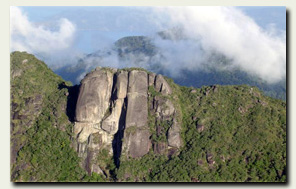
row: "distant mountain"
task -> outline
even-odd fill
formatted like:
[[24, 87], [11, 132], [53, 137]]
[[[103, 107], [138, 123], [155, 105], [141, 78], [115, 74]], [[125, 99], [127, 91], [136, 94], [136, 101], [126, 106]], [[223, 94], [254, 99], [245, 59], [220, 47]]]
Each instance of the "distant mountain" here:
[[[257, 87], [267, 95], [279, 99], [286, 100], [286, 80], [283, 80], [277, 83], [270, 84], [257, 77], [237, 68], [235, 69], [224, 69], [231, 61], [224, 56], [213, 52], [209, 59], [198, 70], [180, 70], [178, 76], [168, 73], [162, 63], [166, 62], [166, 58], [161, 51], [154, 43], [155, 38], [159, 37], [164, 40], [186, 40], [181, 29], [175, 28], [171, 30], [160, 32], [155, 37], [137, 36], [131, 36], [122, 38], [115, 42], [112, 48], [108, 50], [100, 51], [87, 55], [79, 61], [77, 65], [70, 67], [66, 66], [54, 71], [65, 79], [75, 83], [76, 83], [88, 72], [98, 66], [108, 66], [121, 68], [126, 67], [141, 67], [153, 72], [162, 74], [172, 78], [176, 83], [187, 86], [200, 87], [207, 85], [219, 84], [220, 85], [237, 85], [244, 84]], [[116, 61], [116, 64], [112, 65], [112, 61]], [[113, 60], [109, 60], [111, 56]]]
[[133, 54], [143, 54], [147, 56], [153, 56], [157, 54], [157, 49], [150, 38], [143, 36], [128, 36], [130, 37], [126, 37], [122, 38], [115, 42], [115, 49], [117, 50], [119, 57], [121, 57], [122, 58], [128, 54], [132, 53]]

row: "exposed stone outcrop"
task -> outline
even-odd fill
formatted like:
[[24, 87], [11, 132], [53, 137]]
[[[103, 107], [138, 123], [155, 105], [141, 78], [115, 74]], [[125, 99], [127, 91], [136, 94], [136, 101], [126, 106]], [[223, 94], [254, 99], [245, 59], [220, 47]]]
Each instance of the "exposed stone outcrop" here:
[[120, 72], [115, 75], [116, 81], [117, 82], [113, 85], [115, 86], [113, 92], [116, 96], [117, 99], [122, 99], [126, 98], [127, 93], [128, 79], [128, 72], [126, 71], [122, 71]]
[[76, 120], [77, 122], [100, 123], [109, 107], [111, 95], [111, 92], [113, 84], [113, 73], [103, 70], [98, 69], [88, 74], [83, 80], [82, 80], [78, 97], [76, 109]]
[[[167, 136], [167, 140], [153, 144], [153, 149], [156, 154], [164, 154], [169, 153], [169, 149], [173, 148], [170, 153], [175, 153], [177, 149], [181, 146], [180, 130], [180, 126], [174, 117], [176, 116], [176, 110], [172, 101], [164, 97], [173, 94], [170, 86], [162, 76], [140, 70], [120, 71], [110, 69], [99, 68], [86, 75], [81, 84], [77, 103], [74, 130], [75, 140], [74, 144], [76, 145], [79, 156], [83, 160], [81, 164], [89, 173], [94, 172], [103, 174], [104, 167], [99, 166], [96, 158], [102, 149], [107, 149], [110, 155], [114, 156], [115, 161], [119, 161], [119, 156], [138, 158], [143, 156], [148, 153], [152, 146], [150, 129], [148, 125], [148, 101], [149, 97], [148, 87], [152, 87], [162, 95], [154, 96], [152, 103], [151, 112], [156, 118], [156, 127], [158, 135]], [[164, 128], [161, 122], [169, 124]]]
[[113, 126], [107, 132], [101, 128], [102, 122], [106, 115], [110, 110], [110, 105], [111, 93], [113, 85], [113, 80], [114, 70], [109, 70], [97, 68], [93, 71], [85, 76], [85, 77], [81, 82], [76, 108], [76, 112], [74, 130], [74, 134], [76, 137], [76, 144], [79, 157], [83, 158], [82, 165], [89, 173], [92, 172], [92, 163], [99, 149], [103, 147], [108, 149], [109, 153], [112, 154], [112, 141], [113, 135], [109, 134], [116, 129], [116, 125], [114, 130]]
[[200, 125], [198, 123], [196, 127], [199, 133], [203, 131], [204, 131], [205, 128], [204, 125]]
[[168, 145], [172, 147], [180, 148], [182, 144], [182, 142], [180, 134], [180, 127], [179, 123], [175, 120], [173, 120], [173, 123], [168, 132]]
[[148, 80], [148, 85], [150, 86], [154, 86], [156, 74], [152, 73], [149, 73]]
[[125, 135], [124, 139], [126, 144], [125, 145], [128, 156], [134, 158], [142, 157], [144, 155], [148, 153], [151, 146], [150, 135], [151, 135], [148, 129], [141, 129], [137, 128], [134, 132], [131, 132], [125, 133]]
[[128, 132], [130, 133], [125, 132], [124, 137], [124, 142], [123, 146], [125, 152], [126, 151], [128, 156], [135, 158], [140, 157], [148, 153], [151, 146], [150, 137], [150, 133], [148, 127], [148, 81], [148, 77], [147, 73], [143, 71], [134, 70], [129, 73], [129, 77], [127, 99], [127, 107], [126, 122], [125, 126], [126, 130], [134, 130], [134, 132]]
[[123, 105], [124, 105], [124, 99], [126, 98], [127, 94], [128, 74], [128, 72], [124, 71], [118, 73], [113, 77], [115, 77], [115, 81], [112, 94], [113, 97], [112, 102], [111, 109], [111, 113], [102, 123], [102, 129], [108, 133], [109, 134], [113, 135], [118, 132], [120, 118]]
[[142, 127], [147, 126], [148, 110], [148, 105], [147, 92], [148, 88], [147, 77], [147, 73], [143, 71], [134, 70], [129, 73], [128, 93], [127, 94], [127, 105], [126, 124], [126, 128], [128, 128], [132, 126]]
[[13, 79], [22, 75], [23, 71], [21, 70], [13, 70], [12, 72], [11, 70], [11, 75], [12, 79]]
[[161, 75], [156, 75], [155, 80], [154, 87], [156, 91], [162, 94], [153, 98], [152, 109], [153, 114], [156, 118], [156, 133], [157, 137], [163, 138], [164, 135], [167, 139], [167, 141], [158, 141], [153, 144], [154, 148], [154, 152], [158, 154], [163, 154], [167, 153], [168, 156], [170, 156], [177, 152], [177, 149], [181, 147], [182, 141], [180, 134], [181, 131], [180, 126], [176, 119], [177, 113], [173, 103], [167, 96], [172, 95], [172, 89], [166, 81]]
[[170, 95], [172, 92], [171, 88], [164, 78], [163, 77], [162, 75], [157, 75], [155, 81], [155, 87], [156, 91], [160, 92], [164, 95]]
[[154, 99], [154, 106], [156, 114], [157, 117], [163, 120], [167, 120], [171, 118], [171, 116], [175, 113], [175, 109], [173, 103], [168, 99], [157, 96]]
[[91, 172], [94, 172], [98, 174], [104, 174], [104, 173], [100, 167], [100, 166], [93, 164], [92, 163]]
[[102, 123], [102, 124], [101, 128], [108, 133], [114, 135], [118, 130], [118, 126], [121, 113], [122, 108], [124, 101], [124, 99], [117, 99], [115, 102], [114, 107], [112, 109], [111, 115], [108, 116]]
[[156, 154], [160, 154], [162, 155], [167, 153], [168, 146], [166, 142], [157, 142], [159, 143], [155, 143], [154, 146], [154, 153]]
[[98, 127], [96, 124], [82, 122], [80, 123], [81, 122], [76, 122], [74, 128], [74, 133], [77, 137], [77, 141], [81, 143], [82, 143], [86, 142], [88, 138], [92, 133], [99, 132]]

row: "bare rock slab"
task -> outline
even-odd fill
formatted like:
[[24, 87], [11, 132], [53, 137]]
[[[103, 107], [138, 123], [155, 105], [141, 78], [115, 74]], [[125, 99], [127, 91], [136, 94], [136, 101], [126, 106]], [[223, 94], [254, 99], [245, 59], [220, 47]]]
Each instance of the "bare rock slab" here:
[[148, 153], [151, 147], [150, 134], [149, 130], [145, 129], [136, 129], [134, 132], [126, 133], [125, 141], [126, 145], [125, 144], [127, 151], [129, 157], [136, 158], [141, 157]]
[[113, 73], [105, 70], [96, 70], [89, 74], [82, 80], [76, 107], [76, 121], [83, 122], [99, 123], [102, 119], [109, 106], [110, 99], [113, 82]]

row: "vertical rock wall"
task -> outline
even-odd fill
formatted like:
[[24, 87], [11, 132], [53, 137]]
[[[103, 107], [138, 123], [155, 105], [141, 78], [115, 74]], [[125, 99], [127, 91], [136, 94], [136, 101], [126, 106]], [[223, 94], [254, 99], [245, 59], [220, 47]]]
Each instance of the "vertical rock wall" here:
[[123, 151], [129, 156], [133, 158], [141, 157], [149, 152], [150, 146], [151, 148], [150, 134], [148, 126], [148, 76], [147, 72], [143, 71], [134, 70], [129, 73], [129, 78], [127, 98], [128, 105], [127, 103], [126, 125], [126, 129], [124, 135]]
[[[96, 161], [98, 153], [103, 149], [108, 150], [110, 156], [124, 156], [128, 158], [139, 158], [148, 153], [152, 145], [151, 138], [151, 133], [148, 124], [148, 87], [152, 87], [162, 95], [167, 96], [172, 94], [171, 88], [162, 76], [140, 70], [124, 71], [122, 70], [118, 71], [114, 69], [98, 68], [85, 76], [81, 83], [77, 104], [75, 122], [74, 128], [75, 142], [79, 156], [83, 158], [82, 165], [89, 173], [94, 172], [101, 174], [103, 169]], [[153, 114], [157, 121], [173, 120], [167, 135], [167, 141], [163, 143], [155, 144], [156, 148], [155, 152], [162, 154], [166, 152], [168, 147], [178, 148], [181, 146], [180, 129], [180, 124], [173, 118], [176, 112], [172, 102], [166, 98], [159, 97], [155, 97], [154, 101]], [[160, 130], [160, 125], [156, 125], [156, 129]], [[123, 136], [123, 141], [121, 146], [121, 140]], [[120, 145], [116, 144], [120, 142]]]
[[156, 127], [156, 137], [159, 138], [165, 136], [167, 140], [165, 141], [161, 140], [157, 140], [153, 142], [154, 149], [154, 153], [159, 154], [170, 154], [169, 150], [174, 153], [182, 146], [181, 131], [181, 126], [176, 119], [177, 115], [176, 109], [173, 104], [169, 97], [172, 93], [172, 89], [163, 77], [162, 75], [158, 75], [155, 77], [154, 88], [160, 95], [154, 96], [153, 101], [152, 112], [156, 119], [155, 123]]
[[143, 71], [134, 70], [130, 72], [129, 73], [129, 78], [128, 87], [127, 100], [128, 104], [127, 105], [126, 124], [126, 128], [132, 127], [134, 126], [140, 128], [147, 126], [148, 116], [148, 101], [147, 96], [148, 86], [147, 73]]

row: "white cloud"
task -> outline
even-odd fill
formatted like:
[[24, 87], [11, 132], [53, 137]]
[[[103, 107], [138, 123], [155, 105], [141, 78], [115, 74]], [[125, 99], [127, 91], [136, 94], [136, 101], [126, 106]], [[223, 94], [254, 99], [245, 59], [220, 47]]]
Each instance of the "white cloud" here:
[[176, 77], [181, 69], [195, 70], [202, 69], [202, 65], [208, 63], [212, 51], [223, 55], [232, 60], [226, 69], [239, 68], [270, 83], [280, 81], [286, 77], [286, 32], [278, 30], [272, 23], [264, 29], [257, 24], [254, 20], [235, 7], [132, 7], [98, 8], [93, 11], [88, 11], [75, 9], [73, 12], [66, 12], [54, 18], [60, 18], [57, 31], [52, 31], [41, 25], [37, 25], [29, 21], [27, 16], [18, 7], [11, 7], [11, 50], [24, 50], [36, 54], [47, 54], [48, 63], [52, 66], [53, 62], [58, 58], [64, 57], [61, 63], [73, 56], [79, 54], [73, 45], [77, 42], [75, 36], [77, 30], [73, 23], [68, 20], [75, 21], [78, 27], [89, 29], [106, 28], [106, 33], [102, 32], [96, 33], [91, 40], [99, 49], [107, 46], [111, 46], [113, 42], [106, 39], [108, 35], [112, 35], [112, 32], [135, 33], [152, 34], [157, 32], [175, 27], [180, 27], [184, 29], [184, 34], [188, 40], [168, 41], [157, 38], [154, 41], [156, 45], [162, 52], [162, 56], [153, 57], [152, 66], [147, 66], [145, 61], [141, 62], [133, 62], [131, 61], [146, 60], [141, 53], [138, 57], [129, 57], [129, 65], [124, 62], [120, 62], [114, 52], [103, 60], [92, 59], [86, 69], [99, 65], [119, 67], [126, 66], [141, 66], [148, 69], [151, 67], [159, 67]]
[[55, 31], [51, 30], [42, 25], [37, 25], [29, 20], [27, 16], [20, 8], [16, 7], [10, 7], [10, 28], [11, 38], [10, 45], [11, 51], [26, 51], [30, 53], [37, 54], [41, 54], [42, 56], [51, 55], [61, 50], [67, 49], [71, 47], [74, 41], [76, 28], [74, 24], [67, 19], [61, 19], [57, 21], [58, 29], [59, 30]]
[[[169, 41], [156, 38], [154, 42], [166, 59], [157, 61], [160, 66], [173, 76], [177, 77], [181, 69], [193, 70], [202, 69], [202, 64], [206, 64], [212, 51], [225, 56], [232, 61], [230, 65], [228, 65], [227, 69], [239, 68], [270, 83], [280, 81], [286, 77], [286, 52], [285, 31], [279, 31], [271, 24], [267, 29], [263, 29], [251, 18], [235, 7], [139, 7], [134, 7], [133, 11], [129, 8], [122, 8], [120, 14], [111, 13], [109, 16], [107, 12], [103, 23], [108, 23], [108, 31], [118, 30], [118, 27], [125, 31], [135, 31], [137, 28], [139, 32], [145, 28], [149, 28], [147, 33], [154, 33], [176, 27], [180, 27], [184, 29], [184, 34], [188, 40]], [[115, 28], [109, 25], [113, 20], [117, 20]], [[150, 66], [143, 64], [144, 69]], [[130, 62], [132, 66], [138, 64]], [[95, 23], [100, 25], [100, 21]], [[131, 15], [139, 15], [134, 17]]]
[[[275, 36], [275, 28], [273, 27], [265, 31], [260, 27], [249, 17], [234, 7], [167, 7], [165, 8], [158, 8], [154, 9], [155, 13], [160, 15], [165, 14], [169, 14], [171, 18], [171, 25], [173, 26], [177, 24], [182, 25], [187, 36], [194, 40], [195, 39], [201, 41], [201, 47], [206, 51], [211, 51], [213, 50], [224, 55], [233, 60], [232, 65], [240, 68], [249, 73], [257, 76], [269, 82], [275, 82], [285, 78], [286, 74], [286, 46], [285, 37], [279, 36]], [[179, 50], [179, 55], [182, 52], [190, 51], [193, 46], [189, 46]], [[184, 68], [188, 67], [191, 68], [193, 64], [189, 61], [183, 64]], [[197, 58], [193, 52], [193, 56]]]

